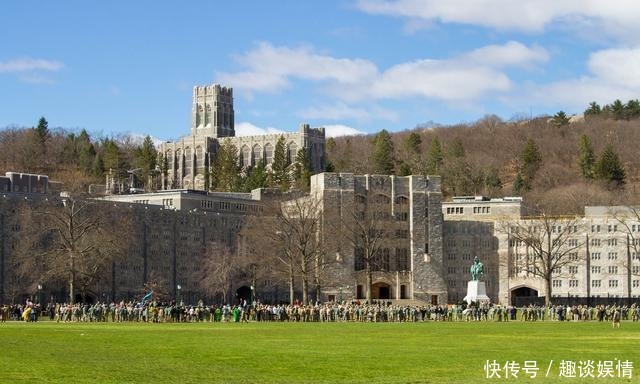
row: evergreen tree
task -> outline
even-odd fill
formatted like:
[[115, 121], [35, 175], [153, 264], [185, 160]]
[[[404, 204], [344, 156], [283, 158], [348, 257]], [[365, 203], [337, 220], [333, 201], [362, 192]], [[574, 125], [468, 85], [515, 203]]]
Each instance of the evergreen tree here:
[[499, 176], [498, 170], [494, 167], [490, 167], [483, 172], [484, 180], [484, 185], [486, 190], [490, 196], [496, 195], [502, 188], [502, 182]]
[[405, 140], [404, 146], [407, 151], [409, 155], [419, 155], [421, 151], [421, 147], [422, 141], [420, 135], [414, 131], [409, 134]]
[[438, 175], [441, 171], [444, 160], [443, 152], [442, 147], [438, 138], [435, 136], [431, 142], [427, 155], [426, 164], [426, 175]]
[[608, 144], [595, 165], [594, 172], [597, 178], [608, 182], [618, 187], [625, 183], [626, 173], [618, 155], [611, 144]]
[[123, 154], [119, 146], [114, 140], [110, 139], [104, 139], [102, 143], [102, 158], [104, 169], [105, 171], [112, 170], [117, 173], [124, 171], [126, 168]]
[[105, 173], [103, 160], [101, 155], [97, 154], [94, 158], [91, 169], [91, 174], [94, 176], [99, 177], [103, 177]]
[[48, 128], [48, 124], [47, 120], [43, 117], [42, 116], [39, 120], [37, 127], [34, 128], [34, 131], [37, 141], [43, 145], [50, 136], [50, 133]]
[[595, 101], [590, 103], [588, 108], [584, 111], [584, 115], [586, 119], [586, 117], [598, 116], [602, 113], [602, 109]]
[[583, 134], [580, 139], [579, 146], [579, 157], [578, 162], [581, 170], [582, 176], [586, 179], [592, 179], [594, 175], [595, 154], [589, 137], [585, 134]]
[[275, 147], [273, 161], [271, 165], [272, 173], [272, 179], [273, 187], [276, 187], [283, 191], [290, 189], [290, 176], [287, 168], [288, 164], [286, 153], [286, 146], [284, 136], [280, 136]]
[[526, 144], [521, 155], [521, 167], [520, 169], [521, 177], [523, 181], [525, 190], [530, 190], [533, 184], [533, 180], [542, 163], [542, 157], [533, 139], [529, 139]]
[[77, 161], [80, 168], [84, 171], [88, 173], [90, 172], [93, 166], [94, 161], [96, 154], [95, 148], [87, 132], [83, 129], [80, 133], [75, 139], [75, 152], [77, 156]]
[[229, 138], [226, 138], [218, 149], [211, 172], [211, 188], [217, 191], [229, 192], [238, 191], [240, 184], [240, 170], [238, 152], [237, 147], [233, 144]]
[[251, 168], [247, 176], [244, 180], [244, 190], [248, 192], [254, 189], [267, 187], [268, 174], [265, 166], [263, 161], [261, 160], [252, 168]]
[[626, 113], [626, 117], [630, 119], [636, 118], [640, 117], [640, 102], [636, 99], [632, 100], [629, 100], [626, 105], [625, 107]]
[[388, 131], [383, 129], [372, 139], [373, 151], [372, 155], [373, 159], [374, 172], [376, 173], [388, 175], [393, 174], [394, 168], [394, 147], [391, 136]]
[[516, 196], [520, 196], [524, 190], [525, 186], [523, 178], [520, 172], [519, 171], [516, 175], [513, 186], [513, 192]]
[[332, 152], [335, 150], [336, 146], [336, 142], [334, 138], [331, 137], [326, 140], [326, 144], [325, 144], [327, 152], [331, 153]]
[[296, 172], [295, 178], [296, 180], [297, 188], [302, 189], [300, 190], [308, 191], [310, 186], [310, 179], [311, 175], [310, 160], [304, 148], [301, 148], [296, 155]]
[[625, 119], [626, 117], [626, 109], [624, 103], [620, 102], [622, 101], [618, 99], [613, 102], [614, 103], [610, 106], [610, 110], [612, 114], [614, 119], [618, 120]]
[[141, 170], [141, 176], [146, 186], [148, 183], [149, 176], [154, 174], [156, 168], [158, 153], [152, 140], [151, 137], [147, 135], [144, 140], [141, 146], [137, 147], [134, 152], [134, 156], [135, 166]]
[[569, 118], [564, 111], [559, 111], [553, 116], [552, 120], [552, 124], [559, 127], [560, 126], [568, 125], [570, 121]]
[[401, 162], [399, 165], [397, 175], [400, 176], [408, 176], [412, 174], [412, 171], [410, 166], [405, 162]]

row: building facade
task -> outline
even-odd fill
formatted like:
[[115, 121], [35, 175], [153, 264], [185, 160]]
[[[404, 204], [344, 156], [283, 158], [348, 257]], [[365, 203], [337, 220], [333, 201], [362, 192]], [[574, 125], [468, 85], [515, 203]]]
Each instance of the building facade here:
[[[310, 198], [318, 200], [325, 233], [324, 241], [330, 243], [328, 256], [336, 255], [331, 272], [323, 290], [326, 300], [341, 300], [362, 299], [366, 298], [367, 280], [365, 248], [375, 242], [375, 256], [370, 260], [372, 272], [371, 298], [375, 300], [416, 300], [433, 303], [445, 303], [447, 299], [447, 289], [443, 274], [442, 220], [440, 179], [437, 175], [426, 178], [419, 176], [402, 177], [377, 175], [357, 175], [346, 173], [323, 173], [312, 176]], [[337, 227], [342, 234], [352, 232], [336, 244], [328, 237], [339, 237], [335, 231]], [[379, 239], [369, 239], [369, 245], [359, 244], [358, 238], [377, 235]], [[353, 232], [353, 228], [359, 229], [361, 233]]]
[[159, 151], [166, 160], [167, 170], [163, 177], [162, 183], [163, 189], [186, 189], [205, 190], [207, 182], [206, 175], [213, 163], [217, 150], [225, 139], [230, 140], [239, 151], [238, 155], [241, 166], [245, 171], [262, 161], [268, 169], [272, 163], [276, 144], [281, 136], [285, 140], [288, 163], [294, 163], [299, 150], [304, 148], [309, 159], [312, 172], [322, 172], [325, 166], [325, 128], [313, 128], [306, 124], [301, 124], [298, 132], [266, 135], [236, 137], [232, 88], [216, 85], [199, 86], [193, 87], [193, 99], [191, 133], [175, 141], [163, 143], [159, 146]]
[[[488, 294], [493, 302], [516, 304], [524, 304], [546, 295], [547, 290], [551, 289], [551, 299], [577, 303], [595, 303], [626, 298], [633, 300], [640, 296], [640, 208], [624, 206], [607, 206], [585, 207], [584, 215], [544, 218], [528, 215], [520, 198], [487, 199], [480, 197], [459, 197], [443, 204], [444, 228], [445, 269], [450, 302], [458, 302], [466, 293], [466, 282], [470, 279], [469, 268], [474, 257], [478, 256], [485, 265], [485, 278]], [[533, 247], [525, 241], [518, 231], [527, 231], [542, 240], [548, 239], [554, 256], [561, 261], [553, 270], [550, 287], [548, 288], [545, 280], [531, 272], [535, 262]]]

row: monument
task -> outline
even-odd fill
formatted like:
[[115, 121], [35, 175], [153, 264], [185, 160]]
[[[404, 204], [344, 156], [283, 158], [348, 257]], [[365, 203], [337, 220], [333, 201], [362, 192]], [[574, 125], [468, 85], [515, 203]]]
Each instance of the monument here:
[[470, 268], [471, 279], [472, 280], [468, 282], [467, 293], [463, 300], [470, 304], [473, 302], [480, 303], [485, 303], [489, 304], [490, 300], [486, 293], [486, 286], [484, 281], [481, 281], [483, 277], [484, 273], [484, 267], [476, 255], [474, 262]]

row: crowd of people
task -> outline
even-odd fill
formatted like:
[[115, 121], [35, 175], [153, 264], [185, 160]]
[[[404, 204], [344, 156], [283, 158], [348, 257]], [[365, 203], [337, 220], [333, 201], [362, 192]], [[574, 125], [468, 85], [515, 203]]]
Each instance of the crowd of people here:
[[574, 306], [554, 305], [548, 307], [533, 305], [522, 307], [495, 305], [404, 305], [387, 302], [364, 303], [359, 301], [318, 303], [309, 305], [293, 304], [281, 304], [275, 305], [255, 303], [250, 305], [245, 301], [236, 305], [206, 305], [201, 302], [195, 305], [155, 302], [140, 303], [132, 302], [81, 304], [49, 304], [43, 307], [28, 300], [24, 305], [4, 305], [0, 307], [0, 323], [8, 320], [37, 321], [43, 317], [56, 322], [231, 322], [246, 322], [250, 321], [265, 322], [410, 322], [437, 321], [489, 321], [504, 322], [517, 320], [522, 321], [610, 321], [616, 319], [638, 321], [640, 317], [640, 306], [634, 304], [630, 306], [604, 305], [593, 306], [579, 305]]

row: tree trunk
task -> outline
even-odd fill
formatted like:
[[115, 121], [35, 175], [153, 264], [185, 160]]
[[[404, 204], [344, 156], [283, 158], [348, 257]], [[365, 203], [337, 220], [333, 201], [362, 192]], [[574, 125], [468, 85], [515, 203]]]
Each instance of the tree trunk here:
[[545, 298], [545, 306], [548, 307], [549, 307], [551, 300], [552, 277], [553, 276], [548, 276], [546, 280], [545, 278], [546, 291]]
[[366, 278], [366, 301], [369, 303], [373, 302], [372, 301], [372, 272], [371, 267], [369, 263], [367, 263]]
[[289, 300], [290, 304], [293, 304], [294, 300], [294, 273], [293, 264], [291, 263], [289, 267], [289, 294], [290, 298]]

